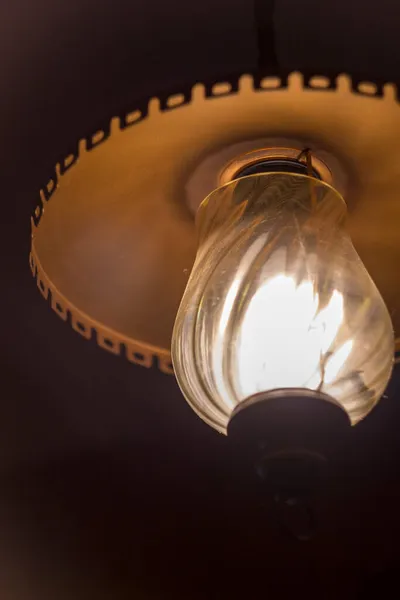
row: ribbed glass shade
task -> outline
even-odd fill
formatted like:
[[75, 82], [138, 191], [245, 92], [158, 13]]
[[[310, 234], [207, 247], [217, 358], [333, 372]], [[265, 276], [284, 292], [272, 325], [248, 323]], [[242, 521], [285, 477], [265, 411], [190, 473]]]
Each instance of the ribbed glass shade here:
[[283, 173], [267, 173], [238, 179], [216, 190], [204, 200], [197, 214], [199, 245], [196, 260], [178, 312], [173, 335], [172, 356], [176, 377], [186, 399], [197, 413], [214, 428], [224, 433], [233, 409], [255, 393], [284, 388], [301, 388], [321, 391], [336, 400], [347, 412], [354, 425], [372, 409], [383, 393], [391, 374], [394, 349], [393, 329], [387, 309], [377, 289], [356, 252], [345, 228], [346, 206], [342, 197], [330, 186], [308, 176]]

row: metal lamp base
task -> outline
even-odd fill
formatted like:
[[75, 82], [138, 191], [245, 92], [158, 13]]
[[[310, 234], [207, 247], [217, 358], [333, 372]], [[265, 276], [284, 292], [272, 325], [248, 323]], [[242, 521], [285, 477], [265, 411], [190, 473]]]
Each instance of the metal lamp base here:
[[284, 452], [298, 452], [315, 453], [328, 458], [338, 441], [350, 427], [349, 417], [342, 407], [334, 400], [325, 394], [316, 391], [304, 389], [280, 389], [254, 395], [239, 405], [230, 420], [228, 427], [228, 437], [244, 446], [250, 454], [257, 456], [260, 452], [271, 455]]
[[308, 540], [315, 531], [315, 516], [310, 503], [310, 499], [322, 480], [328, 460], [334, 455], [335, 449], [344, 439], [350, 429], [350, 421], [345, 411], [330, 397], [319, 392], [301, 389], [282, 389], [255, 395], [239, 406], [232, 416], [228, 426], [228, 438], [236, 447], [241, 456], [242, 461], [256, 474], [274, 500], [281, 526], [294, 537], [299, 540]]

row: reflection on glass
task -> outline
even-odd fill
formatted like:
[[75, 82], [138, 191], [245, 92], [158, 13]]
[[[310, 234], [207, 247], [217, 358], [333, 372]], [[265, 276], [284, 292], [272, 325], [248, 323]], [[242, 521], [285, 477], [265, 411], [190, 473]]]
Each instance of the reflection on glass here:
[[345, 229], [346, 206], [339, 194], [326, 184], [306, 176], [282, 173], [246, 176], [216, 190], [201, 205], [197, 218], [199, 248], [194, 267], [177, 316], [173, 337], [172, 354], [177, 380], [187, 400], [200, 416], [216, 429], [224, 432], [232, 412], [237, 405], [256, 393], [283, 388], [305, 388], [320, 391], [332, 397], [343, 406], [354, 423], [363, 418], [380, 398], [390, 377], [394, 348], [393, 330], [386, 306], [357, 254]]

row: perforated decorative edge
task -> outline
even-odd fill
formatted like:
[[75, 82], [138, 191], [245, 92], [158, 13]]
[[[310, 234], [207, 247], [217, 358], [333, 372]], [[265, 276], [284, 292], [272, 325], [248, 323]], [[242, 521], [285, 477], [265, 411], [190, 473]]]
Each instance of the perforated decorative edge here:
[[69, 321], [73, 329], [83, 337], [89, 340], [94, 336], [98, 345], [113, 354], [123, 356], [134, 364], [149, 368], [156, 364], [163, 373], [173, 374], [173, 370], [170, 353], [166, 350], [135, 340], [129, 340], [89, 317], [66, 299], [51, 282], [43, 269], [33, 246], [29, 259], [32, 274], [36, 280], [39, 291], [59, 317], [65, 321]]
[[[83, 153], [91, 151], [104, 142], [113, 134], [120, 133], [157, 113], [175, 110], [190, 103], [223, 97], [236, 94], [245, 89], [250, 89], [255, 92], [269, 93], [299, 85], [303, 90], [325, 91], [330, 92], [338, 90], [368, 97], [384, 98], [389, 101], [400, 102], [400, 94], [396, 84], [384, 81], [374, 81], [342, 73], [337, 73], [329, 76], [316, 73], [302, 73], [294, 71], [286, 74], [266, 73], [251, 73], [235, 75], [224, 80], [215, 80], [206, 84], [198, 82], [187, 89], [151, 97], [137, 103], [134, 109], [114, 116], [95, 132], [83, 138], [57, 162], [46, 183], [40, 190], [39, 198], [31, 218], [32, 230], [32, 245], [29, 260], [32, 273], [37, 282], [38, 289], [59, 317], [66, 321], [70, 321], [72, 328], [86, 339], [96, 336], [98, 345], [111, 353], [124, 356], [131, 362], [148, 368], [156, 364], [163, 373], [173, 374], [170, 352], [135, 340], [128, 341], [125, 337], [95, 321], [67, 300], [50, 281], [39, 262], [34, 246], [34, 233], [39, 224], [45, 208], [59, 185], [63, 175], [78, 162]], [[400, 363], [400, 337], [395, 341], [395, 363]]]

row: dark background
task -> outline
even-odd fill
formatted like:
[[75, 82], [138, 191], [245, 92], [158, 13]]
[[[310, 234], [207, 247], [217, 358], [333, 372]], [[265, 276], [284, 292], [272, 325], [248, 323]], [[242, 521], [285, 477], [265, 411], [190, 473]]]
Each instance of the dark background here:
[[0, 5], [1, 130], [0, 143], [2, 190], [1, 220], [0, 469], [0, 596], [2, 600], [60, 599], [191, 598], [263, 597], [356, 598], [399, 596], [400, 473], [399, 408], [400, 375], [394, 376], [386, 396], [370, 417], [353, 431], [350, 445], [343, 450], [318, 506], [321, 516], [318, 536], [307, 544], [298, 544], [284, 537], [236, 464], [227, 440], [204, 425], [186, 405], [173, 378], [156, 371], [137, 368], [84, 340], [54, 314], [38, 293], [28, 267], [30, 216], [36, 204], [37, 193], [60, 155], [65, 156], [75, 141], [139, 98], [194, 83], [257, 69], [300, 70], [323, 74], [345, 72], [374, 81], [400, 80], [399, 39], [400, 13], [396, 0], [366, 3], [362, 0], [286, 0], [266, 1], [234, 0], [170, 1], [16, 0]]

